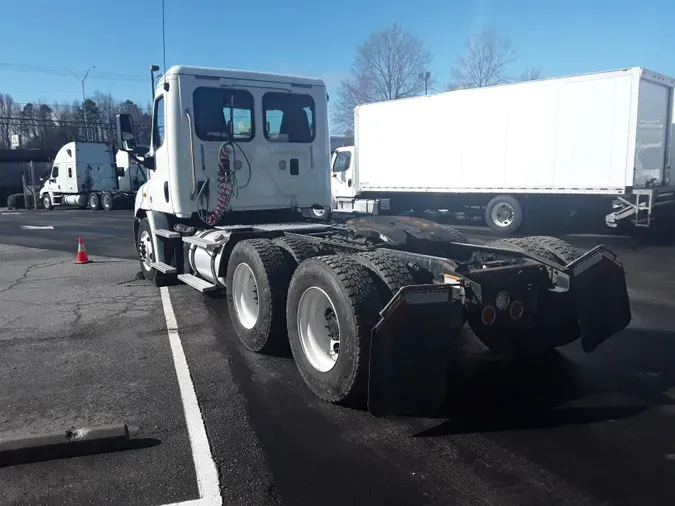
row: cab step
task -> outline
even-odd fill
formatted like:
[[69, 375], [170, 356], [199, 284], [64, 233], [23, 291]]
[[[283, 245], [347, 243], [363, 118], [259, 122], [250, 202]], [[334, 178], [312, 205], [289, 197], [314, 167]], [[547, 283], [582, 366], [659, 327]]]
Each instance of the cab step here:
[[177, 232], [169, 230], [163, 229], [156, 229], [155, 231], [155, 235], [170, 239], [177, 239], [181, 237], [181, 235]]
[[170, 265], [163, 262], [154, 262], [150, 264], [151, 268], [156, 270], [165, 274], [176, 274], [176, 268]]
[[212, 251], [218, 248], [222, 244], [210, 240], [195, 236], [184, 236], [182, 238], [183, 242], [197, 246], [203, 248], [207, 250]]
[[210, 292], [216, 289], [218, 285], [212, 285], [207, 281], [191, 274], [179, 274], [178, 277], [179, 280], [197, 290], [203, 293]]

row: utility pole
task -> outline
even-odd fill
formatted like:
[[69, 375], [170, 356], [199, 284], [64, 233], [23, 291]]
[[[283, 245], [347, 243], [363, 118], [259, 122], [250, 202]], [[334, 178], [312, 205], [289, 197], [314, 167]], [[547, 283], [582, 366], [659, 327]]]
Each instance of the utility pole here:
[[155, 65], [152, 65], [149, 67], [150, 69], [151, 85], [151, 96], [153, 101], [154, 101], [155, 93], [155, 87], [154, 83], [155, 81], [155, 77], [154, 73], [159, 70], [159, 66]]
[[419, 79], [424, 81], [424, 94], [427, 95], [428, 93], [428, 83], [430, 79], [430, 73], [431, 72], [427, 71], [419, 74]]
[[87, 78], [90, 71], [95, 68], [95, 64], [89, 68], [81, 79], [75, 72], [71, 71], [71, 72], [75, 77], [81, 83], [82, 97], [82, 102], [83, 116], [85, 127], [85, 140], [88, 141], [89, 133], [87, 120], [86, 105], [85, 82]]

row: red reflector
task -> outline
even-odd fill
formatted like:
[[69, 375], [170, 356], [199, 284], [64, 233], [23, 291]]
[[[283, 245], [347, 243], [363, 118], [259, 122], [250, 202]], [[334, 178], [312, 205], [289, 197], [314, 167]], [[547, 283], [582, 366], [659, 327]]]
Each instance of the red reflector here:
[[497, 315], [496, 309], [492, 306], [487, 306], [482, 310], [481, 317], [482, 323], [487, 326], [491, 325], [495, 322]]
[[517, 320], [521, 318], [524, 312], [524, 308], [523, 304], [519, 301], [513, 301], [511, 305], [510, 304], [509, 313], [510, 317], [514, 320]]

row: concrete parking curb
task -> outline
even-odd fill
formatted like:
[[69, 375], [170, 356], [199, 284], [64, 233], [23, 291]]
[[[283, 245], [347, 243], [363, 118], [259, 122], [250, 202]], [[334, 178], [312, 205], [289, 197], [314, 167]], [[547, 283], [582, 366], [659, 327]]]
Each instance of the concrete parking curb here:
[[75, 429], [71, 429], [60, 432], [3, 438], [0, 438], [0, 453], [7, 452], [13, 452], [46, 447], [50, 448], [65, 445], [71, 445], [81, 443], [90, 443], [95, 441], [112, 440], [127, 440], [129, 437], [129, 432], [126, 424], [112, 424], [98, 427]]

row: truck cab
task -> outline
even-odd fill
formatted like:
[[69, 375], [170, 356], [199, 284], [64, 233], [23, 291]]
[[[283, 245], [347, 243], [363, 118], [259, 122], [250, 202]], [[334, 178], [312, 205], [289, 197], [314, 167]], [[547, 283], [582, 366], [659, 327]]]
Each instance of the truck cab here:
[[[242, 220], [242, 213], [271, 213], [282, 219], [294, 214], [312, 216], [311, 212], [330, 208], [329, 142], [326, 88], [322, 80], [244, 71], [182, 66], [173, 66], [159, 81], [153, 104], [153, 119], [150, 150], [143, 158], [143, 164], [149, 172], [148, 180], [137, 194], [136, 215], [140, 217], [152, 212], [162, 222], [168, 217], [200, 224], [221, 224], [229, 219]], [[118, 118], [119, 144], [133, 151], [135, 142], [131, 118], [121, 114]]]
[[352, 202], [356, 194], [355, 173], [354, 146], [344, 146], [336, 149], [332, 155], [331, 166], [331, 183], [332, 207], [334, 211], [339, 211], [351, 208], [350, 202]]

